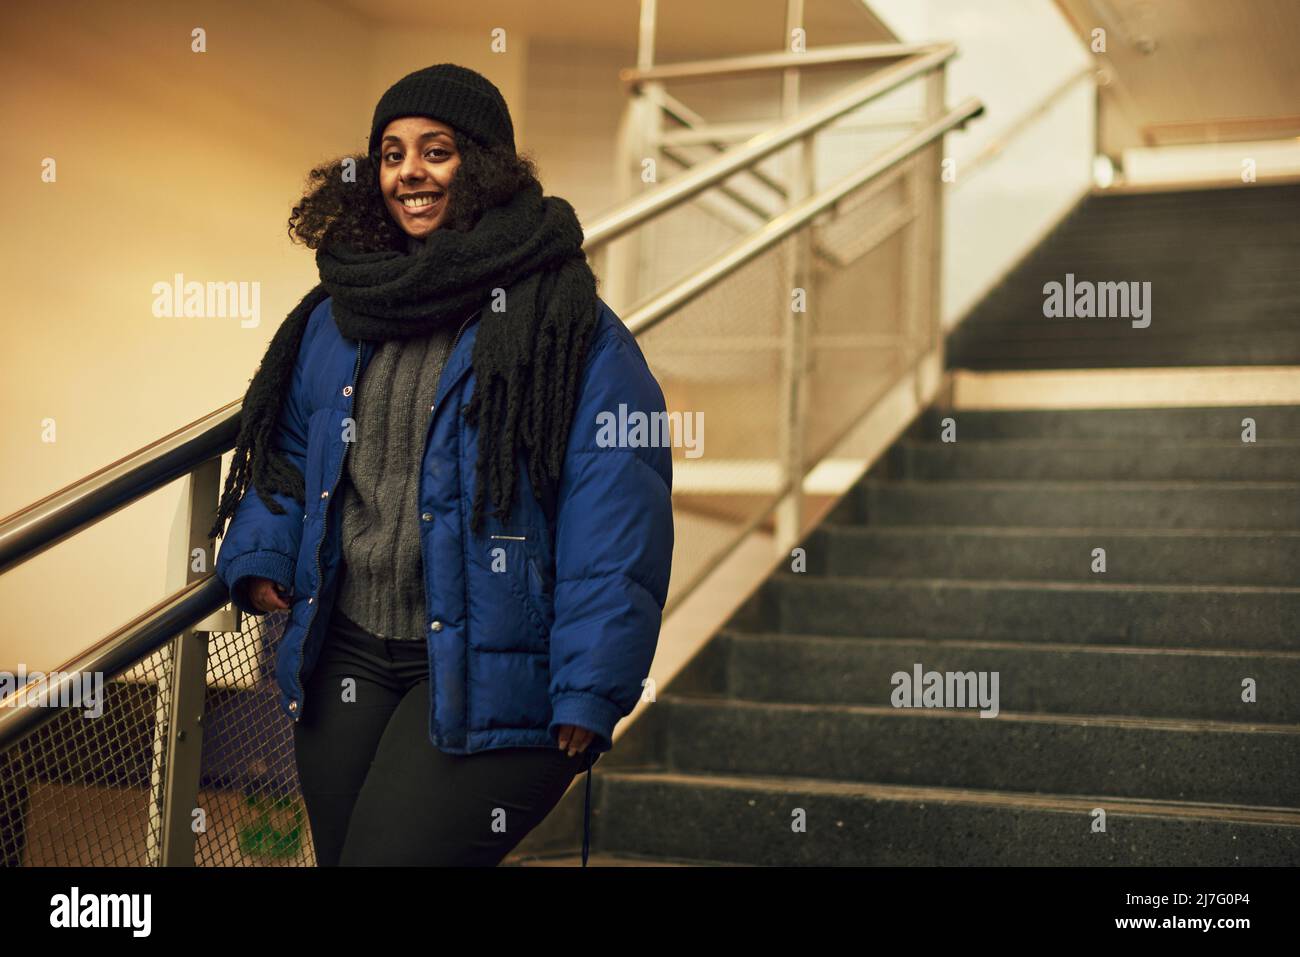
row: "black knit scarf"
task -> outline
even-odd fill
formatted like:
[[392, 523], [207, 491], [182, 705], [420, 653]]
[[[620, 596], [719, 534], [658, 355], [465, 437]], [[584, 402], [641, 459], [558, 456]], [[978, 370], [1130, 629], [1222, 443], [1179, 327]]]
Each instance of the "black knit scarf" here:
[[273, 337], [243, 400], [239, 436], [210, 538], [219, 536], [251, 484], [272, 513], [285, 513], [271, 493], [287, 494], [304, 504], [304, 477], [275, 446], [276, 426], [291, 383], [299, 346], [312, 309], [331, 296], [333, 318], [343, 337], [373, 341], [418, 337], [443, 329], [458, 330], [466, 319], [483, 311], [471, 360], [476, 377], [474, 394], [462, 414], [478, 431], [477, 477], [470, 528], [479, 533], [488, 495], [498, 520], [507, 521], [514, 501], [517, 451], [524, 455], [534, 493], [551, 519], [581, 371], [597, 318], [596, 281], [582, 249], [583, 231], [571, 204], [531, 183], [503, 205], [487, 210], [469, 233], [437, 228], [415, 252], [361, 252], [345, 247], [323, 245], [316, 254], [321, 282], [292, 310]]

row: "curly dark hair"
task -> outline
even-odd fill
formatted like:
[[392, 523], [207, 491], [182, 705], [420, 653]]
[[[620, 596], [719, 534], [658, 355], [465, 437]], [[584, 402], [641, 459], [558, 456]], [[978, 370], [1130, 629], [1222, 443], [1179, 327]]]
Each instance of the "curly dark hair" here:
[[[307, 191], [292, 210], [288, 223], [289, 237], [313, 250], [327, 244], [341, 243], [362, 252], [407, 251], [407, 234], [391, 219], [379, 186], [379, 155], [362, 153], [340, 157], [313, 168], [307, 176]], [[460, 160], [448, 190], [446, 215], [440, 228], [469, 232], [485, 210], [507, 203], [519, 190], [537, 179], [536, 161], [508, 146], [485, 143], [452, 128]]]

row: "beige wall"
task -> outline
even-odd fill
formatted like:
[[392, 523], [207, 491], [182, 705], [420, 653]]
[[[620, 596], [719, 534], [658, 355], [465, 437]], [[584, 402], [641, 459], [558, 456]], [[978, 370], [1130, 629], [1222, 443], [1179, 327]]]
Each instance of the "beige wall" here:
[[[611, 198], [601, 182], [623, 94], [612, 82], [619, 60], [546, 50], [531, 62], [527, 35], [513, 29], [505, 53], [492, 53], [485, 33], [376, 25], [342, 7], [305, 0], [188, 4], [143, 0], [126, 7], [52, 0], [36, 16], [10, 19], [0, 37], [0, 120], [5, 130], [0, 153], [7, 175], [0, 196], [11, 229], [5, 240], [5, 347], [0, 353], [1, 458], [0, 515], [7, 515], [242, 395], [278, 322], [317, 280], [312, 253], [287, 241], [286, 219], [311, 164], [364, 146], [373, 105], [386, 86], [412, 69], [448, 59], [478, 69], [500, 86], [512, 108], [521, 150], [531, 148], [530, 103], [545, 114], [537, 155], [548, 193], [570, 194], [584, 219]], [[51, 668], [161, 599], [185, 573], [183, 553], [165, 547], [178, 522], [182, 487], [179, 481], [0, 578], [0, 668]], [[238, 318], [156, 318], [153, 285], [179, 272], [189, 280], [260, 283], [260, 324], [245, 329]], [[584, 98], [580, 110], [564, 110], [565, 98], [607, 79], [611, 90]], [[190, 52], [192, 28], [207, 30], [207, 53]], [[57, 182], [40, 181], [45, 157], [56, 160]], [[554, 69], [558, 75], [529, 85], [525, 71]], [[53, 420], [55, 442], [41, 441], [45, 420]]]
[[580, 47], [559, 41], [538, 39], [529, 42], [527, 70], [529, 81], [519, 103], [528, 123], [528, 136], [520, 145], [534, 154], [546, 192], [566, 198], [574, 205], [584, 226], [616, 202], [614, 167], [617, 126], [627, 97], [617, 71], [635, 61], [635, 49]]

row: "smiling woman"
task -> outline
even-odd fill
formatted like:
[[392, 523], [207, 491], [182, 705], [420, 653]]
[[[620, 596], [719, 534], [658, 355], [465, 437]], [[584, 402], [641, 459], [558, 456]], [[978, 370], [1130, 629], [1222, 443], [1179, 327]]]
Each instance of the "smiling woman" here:
[[367, 152], [318, 167], [289, 220], [290, 236], [314, 249], [321, 278], [276, 332], [243, 402], [239, 436], [213, 534], [233, 515], [216, 562], [233, 602], [249, 613], [290, 612], [275, 658], [281, 709], [292, 719], [296, 760], [317, 860], [321, 864], [496, 864], [553, 809], [575, 775], [612, 747], [614, 726], [638, 702], [656, 647], [672, 554], [671, 451], [664, 447], [600, 446], [592, 426], [601, 408], [626, 407], [637, 415], [664, 415], [664, 397], [629, 331], [598, 297], [577, 215], [567, 200], [544, 195], [532, 161], [518, 154], [506, 101], [487, 79], [461, 66], [442, 64], [411, 74], [390, 88], [375, 107]]

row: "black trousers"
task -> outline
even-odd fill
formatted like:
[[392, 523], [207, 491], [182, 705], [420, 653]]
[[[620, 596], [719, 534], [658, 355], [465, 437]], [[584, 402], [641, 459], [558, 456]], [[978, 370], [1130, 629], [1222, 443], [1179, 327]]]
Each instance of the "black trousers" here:
[[496, 866], [554, 807], [585, 763], [582, 752], [570, 757], [558, 747], [510, 747], [463, 755], [443, 753], [428, 737], [429, 688], [426, 640], [386, 640], [370, 634], [335, 610], [319, 659], [306, 685], [304, 711], [294, 726], [295, 756], [318, 865]]

